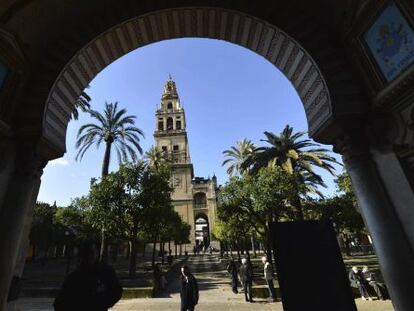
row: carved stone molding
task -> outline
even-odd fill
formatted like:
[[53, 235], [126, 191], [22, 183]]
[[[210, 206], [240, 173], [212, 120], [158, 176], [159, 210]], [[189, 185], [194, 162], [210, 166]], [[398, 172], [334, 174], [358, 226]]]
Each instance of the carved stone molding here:
[[299, 95], [302, 100], [308, 121], [310, 134], [318, 130], [332, 115], [332, 106], [329, 91], [324, 78], [316, 63], [300, 44], [283, 31], [264, 21], [242, 13], [225, 9], [197, 7], [192, 7], [154, 12], [128, 20], [112, 28], [101, 34], [81, 49], [77, 53], [63, 69], [52, 87], [47, 100], [43, 120], [43, 137], [64, 151], [66, 130], [74, 103], [82, 91], [99, 72], [118, 58], [131, 51], [145, 45], [162, 40], [183, 37], [201, 37], [225, 40], [247, 48], [263, 56], [283, 72], [297, 90]]
[[48, 161], [43, 157], [37, 153], [32, 145], [25, 145], [17, 147], [16, 155], [14, 175], [19, 178], [28, 179], [26, 178], [33, 179], [38, 179], [42, 176], [44, 167], [45, 167]]
[[368, 159], [370, 156], [369, 144], [367, 144], [367, 141], [360, 137], [356, 135], [346, 135], [337, 139], [335, 143], [333, 148], [334, 152], [340, 153], [342, 155], [343, 161], [349, 165], [352, 163], [352, 160], [363, 159]]

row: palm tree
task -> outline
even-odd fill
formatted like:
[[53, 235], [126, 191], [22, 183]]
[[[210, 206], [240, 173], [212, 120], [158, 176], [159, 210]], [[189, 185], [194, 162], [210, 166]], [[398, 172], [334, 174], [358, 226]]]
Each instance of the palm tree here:
[[90, 105], [91, 97], [84, 91], [83, 90], [81, 94], [79, 97], [75, 102], [74, 109], [73, 107], [71, 118], [75, 119], [73, 120], [78, 120], [79, 116], [79, 108], [82, 112], [86, 112], [90, 110]]
[[230, 149], [223, 151], [223, 155], [228, 158], [222, 162], [222, 166], [227, 165], [227, 173], [230, 175], [236, 174], [240, 174], [243, 170], [242, 169], [242, 165], [249, 157], [255, 149], [254, 144], [250, 140], [246, 139], [237, 142], [235, 146], [231, 146]]
[[264, 132], [266, 139], [261, 140], [271, 145], [257, 148], [250, 155], [241, 165], [242, 169], [246, 169], [255, 174], [260, 168], [268, 166], [279, 166], [288, 173], [296, 175], [297, 187], [297, 196], [292, 203], [297, 209], [299, 219], [303, 219], [303, 213], [299, 195], [306, 195], [310, 193], [323, 197], [322, 193], [318, 190], [318, 186], [326, 187], [321, 176], [314, 172], [314, 167], [318, 167], [327, 171], [335, 177], [335, 169], [332, 164], [339, 164], [334, 157], [328, 154], [329, 150], [320, 147], [309, 139], [301, 139], [307, 133], [303, 132], [298, 132], [294, 133], [292, 126], [286, 125], [282, 132], [278, 135], [270, 132]]
[[150, 166], [154, 167], [157, 171], [161, 165], [170, 162], [166, 154], [161, 150], [155, 146], [152, 146], [145, 154], [146, 159]]
[[105, 103], [104, 114], [94, 110], [88, 111], [91, 116], [98, 121], [98, 124], [92, 123], [85, 124], [79, 128], [77, 136], [76, 148], [78, 149], [76, 160], [82, 160], [85, 153], [93, 144], [98, 148], [103, 141], [105, 144], [105, 152], [102, 167], [102, 177], [108, 175], [112, 146], [114, 145], [117, 153], [119, 163], [128, 161], [130, 157], [134, 162], [137, 158], [137, 153], [142, 154], [142, 149], [140, 145], [140, 136], [144, 137], [143, 131], [135, 126], [135, 116], [126, 115], [127, 111], [125, 108], [118, 111], [118, 102], [113, 103]]
[[[137, 159], [137, 152], [142, 155], [142, 149], [140, 145], [140, 136], [144, 137], [143, 131], [135, 126], [135, 116], [126, 115], [127, 109], [118, 110], [118, 102], [114, 103], [105, 103], [104, 114], [94, 110], [88, 110], [89, 114], [98, 121], [98, 124], [92, 123], [85, 124], [79, 128], [77, 136], [76, 148], [78, 149], [76, 160], [82, 160], [85, 153], [92, 145], [99, 147], [102, 142], [105, 142], [105, 150], [102, 168], [102, 172], [101, 176], [104, 177], [108, 175], [112, 146], [115, 145], [119, 163], [128, 161], [129, 157], [134, 161]], [[101, 236], [101, 241], [100, 260], [105, 262], [107, 255], [107, 249], [105, 239], [105, 229], [102, 225]]]

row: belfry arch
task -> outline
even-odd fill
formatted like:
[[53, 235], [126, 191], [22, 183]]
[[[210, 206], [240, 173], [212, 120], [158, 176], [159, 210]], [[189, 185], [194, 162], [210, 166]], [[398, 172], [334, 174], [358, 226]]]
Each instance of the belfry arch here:
[[[378, 16], [387, 1], [366, 0], [330, 1], [263, 1], [170, 0], [119, 1], [115, 0], [28, 1], [10, 0], [0, 6], [0, 61], [9, 70], [0, 99], [0, 209], [0, 237], [8, 236], [0, 240], [0, 255], [0, 270], [0, 309], [4, 306], [12, 275], [21, 273], [25, 238], [31, 219], [31, 209], [36, 199], [43, 167], [50, 160], [64, 155], [66, 129], [74, 102], [81, 92], [96, 75], [119, 57], [142, 46], [167, 39], [197, 37], [223, 40], [247, 48], [268, 60], [291, 81], [303, 103], [311, 136], [318, 142], [334, 145], [336, 151], [341, 153], [352, 180], [366, 224], [372, 235], [383, 273], [390, 290], [397, 311], [414, 310], [414, 301], [409, 286], [414, 278], [414, 230], [412, 224], [414, 217], [414, 195], [408, 179], [414, 168], [402, 166], [395, 148], [401, 148], [408, 166], [412, 161], [414, 132], [411, 127], [414, 95], [413, 78], [413, 65], [399, 78], [388, 84], [382, 82], [360, 42], [366, 23]], [[404, 0], [395, 0], [413, 25], [413, 3]]]

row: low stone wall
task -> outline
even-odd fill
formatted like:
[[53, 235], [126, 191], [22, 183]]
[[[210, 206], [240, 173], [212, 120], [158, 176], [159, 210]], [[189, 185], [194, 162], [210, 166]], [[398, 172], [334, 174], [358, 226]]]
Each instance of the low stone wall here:
[[[56, 298], [60, 290], [60, 287], [24, 287], [20, 293], [19, 297], [26, 298]], [[123, 290], [122, 299], [147, 298], [153, 298], [155, 294], [152, 279], [148, 283], [152, 284], [150, 286], [130, 287], [124, 285]], [[178, 266], [187, 260], [187, 257], [183, 257], [175, 260], [172, 265], [168, 267], [168, 271], [163, 274], [168, 278], [170, 277], [171, 271], [176, 270]]]

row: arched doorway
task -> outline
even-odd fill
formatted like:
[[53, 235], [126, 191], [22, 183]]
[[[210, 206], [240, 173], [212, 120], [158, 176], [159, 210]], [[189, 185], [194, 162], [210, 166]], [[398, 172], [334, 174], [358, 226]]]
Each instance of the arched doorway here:
[[[374, 138], [366, 134], [367, 114], [371, 107], [370, 98], [375, 97], [374, 90], [364, 83], [369, 77], [360, 74], [362, 68], [355, 68], [352, 61], [356, 52], [352, 49], [359, 35], [350, 33], [347, 27], [353, 27], [358, 17], [363, 20], [364, 3], [349, 4], [323, 1], [305, 2], [291, 1], [270, 3], [262, 0], [253, 5], [248, 1], [236, 4], [226, 2], [219, 6], [215, 1], [198, 1], [190, 6], [187, 1], [164, 1], [126, 2], [108, 1], [104, 7], [100, 1], [79, 1], [68, 2], [63, 10], [58, 3], [9, 1], [0, 11], [2, 22], [13, 34], [2, 33], [2, 62], [6, 63], [9, 76], [7, 95], [2, 93], [1, 122], [3, 164], [0, 183], [1, 216], [0, 235], [9, 237], [0, 242], [1, 255], [0, 262], [0, 303], [4, 302], [23, 238], [22, 229], [30, 220], [30, 205], [35, 201], [43, 168], [48, 160], [61, 156], [65, 151], [65, 135], [71, 109], [75, 100], [93, 77], [109, 64], [130, 51], [150, 43], [173, 38], [188, 37], [199, 37], [219, 39], [234, 43], [252, 50], [261, 55], [282, 71], [295, 87], [303, 103], [308, 120], [310, 134], [318, 141], [336, 145], [336, 150], [346, 156], [346, 160], [365, 220], [371, 232], [386, 279], [389, 284], [394, 301], [404, 310], [412, 309], [411, 295], [405, 285], [414, 278], [414, 232], [407, 219], [412, 219], [413, 213], [398, 196], [398, 190], [391, 185], [406, 182], [404, 173], [393, 152], [383, 148], [372, 151]], [[387, 171], [385, 164], [391, 160], [395, 168]], [[401, 89], [409, 89], [410, 83], [401, 83]], [[377, 9], [375, 2], [371, 8], [372, 16]], [[404, 193], [412, 201], [412, 191]], [[408, 98], [413, 94], [407, 91], [404, 98]], [[390, 97], [384, 96], [384, 101], [388, 103]], [[386, 256], [396, 252], [400, 256]], [[27, 47], [23, 54], [21, 46]], [[388, 182], [397, 178], [398, 182]]]
[[210, 228], [208, 219], [207, 215], [203, 214], [204, 213], [200, 213], [196, 215], [195, 220], [195, 239], [196, 245], [205, 250], [210, 244]]

